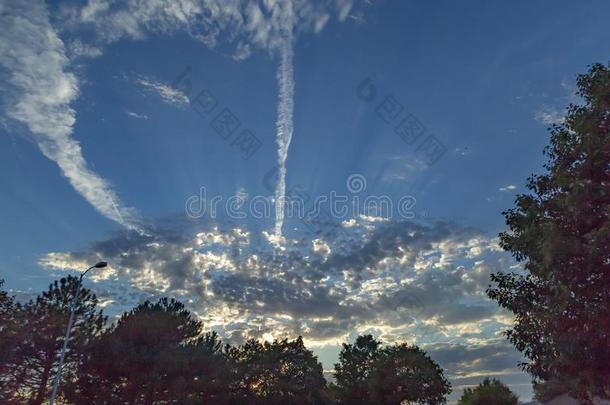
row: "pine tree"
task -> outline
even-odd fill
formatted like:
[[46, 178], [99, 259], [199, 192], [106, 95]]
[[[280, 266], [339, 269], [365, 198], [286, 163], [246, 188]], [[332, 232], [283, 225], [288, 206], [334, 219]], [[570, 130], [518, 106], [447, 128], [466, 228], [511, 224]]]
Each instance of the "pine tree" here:
[[87, 348], [101, 331], [105, 322], [102, 312], [96, 309], [97, 299], [89, 290], [81, 286], [78, 278], [70, 276], [50, 284], [48, 291], [44, 292], [35, 299], [23, 304], [16, 304], [13, 309], [12, 323], [11, 328], [13, 332], [8, 343], [10, 347], [2, 372], [0, 389], [3, 400], [36, 404], [48, 401], [52, 382], [57, 370], [59, 355], [65, 335], [72, 300], [75, 296], [75, 321], [70, 338], [70, 349], [66, 355], [62, 377], [62, 383], [66, 383], [76, 378], [75, 371], [87, 352]]

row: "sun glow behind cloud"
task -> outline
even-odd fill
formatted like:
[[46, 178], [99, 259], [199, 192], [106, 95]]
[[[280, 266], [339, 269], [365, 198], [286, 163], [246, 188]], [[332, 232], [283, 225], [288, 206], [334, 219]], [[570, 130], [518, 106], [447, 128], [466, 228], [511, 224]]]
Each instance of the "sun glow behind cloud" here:
[[[155, 236], [128, 235], [98, 244], [85, 251], [48, 253], [40, 263], [51, 270], [81, 269], [84, 264], [105, 257], [111, 265], [93, 280], [99, 295], [109, 300], [134, 304], [145, 297], [169, 294], [190, 302], [190, 307], [202, 316], [206, 323], [220, 326], [226, 337], [238, 339], [242, 336], [258, 336], [273, 331], [291, 335], [302, 334], [311, 342], [343, 341], [354, 329], [362, 332], [373, 329], [384, 338], [409, 338], [421, 343], [487, 336], [487, 331], [504, 325], [493, 317], [502, 312], [485, 299], [483, 292], [488, 283], [490, 271], [497, 271], [506, 259], [496, 248], [496, 241], [468, 230], [455, 229], [441, 223], [425, 226], [408, 223], [376, 222], [372, 229], [369, 221], [359, 220], [347, 230], [349, 235], [341, 241], [332, 237], [314, 240], [287, 240], [280, 254], [265, 237], [239, 229], [222, 230], [218, 227], [178, 236], [172, 231], [161, 231]], [[259, 325], [253, 320], [271, 318], [273, 326]]]
[[[80, 270], [95, 260], [110, 260], [110, 267], [91, 276], [89, 285], [103, 298], [105, 311], [117, 313], [144, 299], [167, 294], [179, 298], [205, 321], [206, 328], [218, 330], [229, 341], [240, 341], [247, 337], [271, 338], [302, 334], [311, 347], [324, 347], [345, 342], [357, 333], [373, 333], [386, 341], [407, 340], [430, 347], [440, 357], [448, 350], [461, 351], [473, 347], [492, 346], [512, 361], [515, 356], [501, 349], [499, 334], [513, 319], [486, 300], [485, 294], [490, 272], [516, 265], [499, 253], [495, 239], [459, 226], [444, 224], [425, 226], [392, 223], [372, 216], [345, 220], [341, 226], [347, 236], [336, 239], [332, 232], [295, 239], [282, 233], [283, 215], [278, 211], [273, 228], [265, 232], [219, 227], [190, 230], [156, 230], [147, 234], [128, 233], [76, 252], [51, 252], [39, 261], [55, 275], [65, 274], [64, 269]], [[295, 37], [286, 40], [286, 27], [280, 2], [186, 1], [119, 2], [91, 0], [84, 6], [67, 6], [59, 9], [58, 27], [52, 27], [43, 5], [33, 7], [43, 17], [27, 16], [44, 30], [27, 33], [33, 38], [45, 32], [49, 52], [35, 56], [44, 42], [24, 36], [19, 42], [23, 46], [9, 68], [17, 71], [27, 58], [46, 65], [47, 71], [26, 75], [15, 82], [27, 107], [10, 113], [9, 117], [28, 126], [44, 154], [57, 163], [74, 188], [104, 216], [134, 230], [141, 225], [136, 212], [123, 204], [109, 181], [102, 178], [87, 165], [73, 129], [77, 115], [71, 106], [80, 94], [79, 82], [70, 71], [74, 62], [95, 64], [110, 43], [121, 41], [144, 41], [150, 36], [185, 32], [203, 45], [213, 47], [226, 42], [234, 47], [233, 59], [227, 58], [228, 63], [237, 63], [257, 51], [268, 54], [270, 62], [277, 62], [277, 88], [268, 85], [270, 93], [278, 92], [277, 119], [278, 163], [280, 176], [275, 193], [276, 201], [285, 194], [286, 174], [285, 165], [293, 129], [294, 77], [293, 45], [303, 33], [320, 33], [333, 16], [344, 22], [353, 6], [351, 1], [319, 2], [292, 1], [295, 13], [288, 31]], [[139, 85], [168, 105], [183, 108], [190, 99], [155, 73], [145, 76], [135, 73]], [[465, 384], [484, 370], [501, 373], [504, 368], [483, 364], [478, 356], [459, 377]], [[65, 46], [56, 32], [74, 34], [93, 27], [96, 34], [84, 40], [66, 40]], [[43, 133], [39, 112], [52, 112], [53, 134]], [[149, 117], [138, 109], [123, 111], [133, 119], [145, 120]], [[424, 168], [408, 167], [397, 172], [401, 175]], [[499, 191], [512, 192], [517, 188], [510, 184]], [[406, 181], [391, 173], [391, 181]], [[235, 194], [248, 193], [242, 187]]]

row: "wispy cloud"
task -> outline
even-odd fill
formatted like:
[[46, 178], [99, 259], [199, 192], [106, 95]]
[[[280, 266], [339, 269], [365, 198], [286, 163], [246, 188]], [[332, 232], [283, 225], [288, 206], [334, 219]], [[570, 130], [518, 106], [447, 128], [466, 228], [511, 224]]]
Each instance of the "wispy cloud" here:
[[58, 164], [63, 174], [75, 189], [104, 216], [128, 228], [138, 228], [135, 211], [122, 205], [119, 198], [108, 182], [88, 167], [82, 152], [79, 142], [72, 138], [73, 128], [77, 115], [70, 105], [79, 96], [77, 78], [67, 70], [69, 61], [63, 43], [49, 22], [48, 10], [43, 2], [18, 0], [0, 5], [0, 23], [3, 27], [0, 39], [0, 62], [7, 71], [6, 81], [11, 88], [7, 94], [6, 111], [7, 116], [27, 126], [44, 155]]
[[537, 121], [546, 125], [560, 124], [564, 121], [564, 117], [561, 111], [558, 109], [550, 107], [544, 107], [535, 113], [535, 118]]
[[513, 191], [517, 189], [517, 186], [512, 184], [504, 187], [499, 188], [499, 191], [506, 192], [508, 192]]
[[334, 14], [341, 22], [347, 19], [354, 7], [354, 0], [313, 1], [307, 0], [297, 0], [253, 2], [218, 0], [182, 0], [178, 1], [158, 0], [143, 2], [135, 0], [130, 0], [120, 3], [109, 0], [89, 0], [85, 6], [66, 6], [62, 8], [62, 20], [66, 29], [77, 30], [84, 26], [93, 26], [99, 41], [109, 43], [124, 39], [139, 40], [145, 38], [148, 32], [172, 33], [180, 30], [186, 32], [194, 38], [211, 47], [216, 46], [219, 42], [234, 43], [237, 49], [236, 53], [238, 59], [246, 56], [255, 48], [266, 50], [275, 50], [282, 46], [282, 31], [286, 21], [282, 20], [283, 16], [275, 12], [289, 4], [293, 10], [295, 32], [320, 32]]
[[581, 100], [577, 93], [576, 85], [570, 80], [563, 79], [560, 83], [560, 96], [549, 97], [545, 95], [546, 99], [544, 104], [535, 112], [534, 117], [537, 121], [547, 126], [562, 124], [565, 120], [565, 114], [567, 113], [566, 106], [570, 104], [578, 104]]
[[139, 119], [148, 120], [149, 118], [147, 115], [143, 114], [136, 113], [131, 111], [126, 111], [127, 115], [128, 115], [134, 118]]
[[140, 78], [135, 81], [148, 90], [153, 92], [159, 95], [164, 102], [177, 106], [184, 106], [189, 104], [189, 98], [185, 94], [167, 84], [156, 81], [152, 79], [144, 78]]
[[70, 59], [83, 58], [93, 58], [98, 57], [102, 55], [102, 50], [98, 47], [83, 43], [83, 42], [77, 39], [69, 42], [68, 45], [68, 52]]

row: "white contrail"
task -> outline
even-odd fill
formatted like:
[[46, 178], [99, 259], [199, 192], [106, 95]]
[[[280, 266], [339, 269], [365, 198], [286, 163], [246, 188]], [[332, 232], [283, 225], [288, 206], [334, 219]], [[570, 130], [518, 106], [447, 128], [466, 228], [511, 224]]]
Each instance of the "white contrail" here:
[[283, 36], [280, 51], [280, 62], [278, 67], [277, 76], [279, 95], [276, 126], [277, 130], [278, 158], [278, 180], [275, 195], [275, 211], [276, 215], [275, 228], [275, 235], [281, 239], [284, 219], [286, 184], [286, 161], [293, 132], [294, 87], [295, 86], [293, 74], [293, 60], [292, 13], [291, 2], [287, 2], [285, 35]]

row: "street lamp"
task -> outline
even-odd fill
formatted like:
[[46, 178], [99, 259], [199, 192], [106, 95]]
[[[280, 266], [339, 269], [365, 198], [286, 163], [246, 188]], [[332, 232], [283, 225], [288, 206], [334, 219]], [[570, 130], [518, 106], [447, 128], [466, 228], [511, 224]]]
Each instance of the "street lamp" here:
[[107, 266], [107, 262], [101, 261], [86, 270], [80, 275], [75, 295], [70, 299], [70, 316], [65, 336], [58, 366], [58, 369], [54, 380], [52, 394], [48, 405], [53, 405], [56, 398], [58, 388], [61, 377], [64, 360], [68, 345], [68, 341], [70, 336], [72, 327], [74, 322], [75, 311], [78, 295], [82, 282], [82, 280], [86, 273], [95, 268], [103, 268]]

